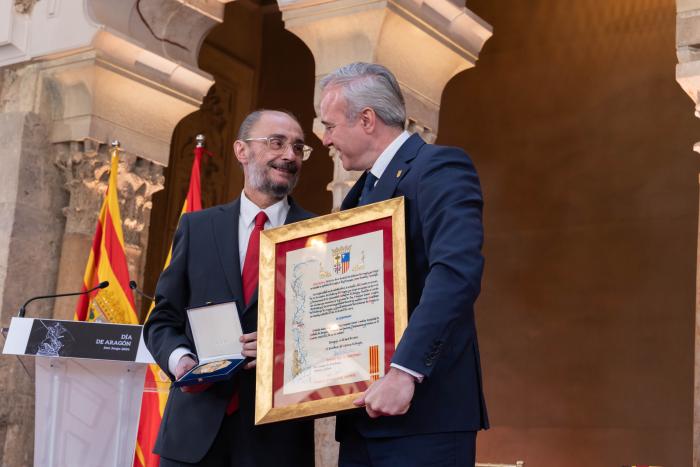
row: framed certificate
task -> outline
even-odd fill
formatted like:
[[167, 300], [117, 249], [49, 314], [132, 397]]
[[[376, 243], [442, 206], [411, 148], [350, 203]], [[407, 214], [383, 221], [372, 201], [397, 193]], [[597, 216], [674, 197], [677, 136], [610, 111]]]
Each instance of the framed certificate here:
[[263, 231], [260, 240], [260, 272], [258, 314], [258, 338], [255, 424], [261, 424], [297, 418], [327, 415], [354, 408], [352, 401], [387, 372], [395, 349], [407, 323], [404, 198], [389, 200]]

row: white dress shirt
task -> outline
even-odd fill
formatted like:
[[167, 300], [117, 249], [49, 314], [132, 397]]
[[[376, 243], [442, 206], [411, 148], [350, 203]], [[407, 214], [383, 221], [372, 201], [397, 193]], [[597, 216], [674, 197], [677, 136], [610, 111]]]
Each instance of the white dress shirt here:
[[[261, 209], [256, 205], [242, 192], [240, 199], [240, 212], [238, 226], [238, 240], [240, 267], [242, 272], [244, 262], [247, 251], [248, 243], [250, 236], [255, 224], [255, 218]], [[289, 212], [290, 207], [287, 196], [278, 202], [262, 210], [266, 213], [268, 219], [265, 224], [264, 229], [274, 228], [283, 225]]]

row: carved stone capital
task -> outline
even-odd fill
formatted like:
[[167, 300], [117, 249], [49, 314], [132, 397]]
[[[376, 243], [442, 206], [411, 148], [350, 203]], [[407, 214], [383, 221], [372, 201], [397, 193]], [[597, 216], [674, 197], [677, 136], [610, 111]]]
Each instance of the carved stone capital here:
[[116, 138], [121, 141], [125, 150], [167, 166], [173, 129], [182, 118], [198, 109], [205, 92], [212, 82], [199, 76], [185, 81], [203, 91], [189, 96], [184, 94], [182, 86], [178, 89], [171, 87], [165, 78], [158, 83], [153, 69], [144, 66], [140, 75], [125, 72], [120, 62], [111, 61], [105, 50], [113, 48], [126, 56], [140, 56], [137, 49], [117, 37], [99, 34], [97, 40], [102, 48], [95, 48], [53, 59], [0, 69], [0, 112], [33, 112], [46, 118], [50, 131], [50, 140], [54, 143], [90, 139], [104, 143]]
[[[102, 32], [121, 37], [144, 50], [196, 71], [199, 49], [208, 31], [215, 25], [223, 21], [224, 2], [209, 0], [95, 0], [61, 2], [55, 1], [15, 0], [13, 5], [11, 1], [0, 2], [0, 16], [8, 19], [5, 27], [0, 28], [0, 66], [16, 63], [35, 58], [91, 46], [97, 33]], [[63, 31], [59, 34], [47, 34], [46, 31]]]
[[[110, 159], [109, 151], [107, 145], [100, 145], [90, 140], [82, 142], [59, 143], [54, 146], [56, 164], [60, 168], [65, 180], [64, 186], [70, 195], [68, 206], [63, 209], [66, 220], [65, 232], [69, 234], [75, 233], [90, 236], [94, 234], [98, 214], [106, 192], [109, 177]], [[154, 163], [127, 153], [122, 153], [119, 168], [118, 189], [125, 244], [141, 249], [145, 247], [153, 193], [163, 188], [163, 167]]]
[[39, 0], [14, 0], [14, 5], [15, 11], [19, 14], [24, 14], [22, 15], [30, 14], [34, 6]]
[[[345, 1], [317, 0], [278, 0], [286, 28], [302, 39], [314, 55], [317, 83], [327, 74], [338, 67], [354, 61], [364, 61], [380, 63], [391, 69], [398, 79], [403, 90], [409, 117], [421, 127], [436, 135], [441, 95], [447, 82], [458, 73], [475, 65], [479, 53], [485, 42], [492, 34], [491, 27], [476, 15], [464, 7], [464, 3], [448, 0], [349, 0]], [[314, 99], [318, 104], [318, 88]]]

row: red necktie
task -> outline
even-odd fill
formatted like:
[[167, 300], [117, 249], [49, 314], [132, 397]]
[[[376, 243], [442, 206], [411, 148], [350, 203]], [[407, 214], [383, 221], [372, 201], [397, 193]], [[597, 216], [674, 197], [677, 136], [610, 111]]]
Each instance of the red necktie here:
[[[255, 218], [255, 225], [250, 235], [243, 267], [242, 278], [244, 298], [245, 305], [248, 304], [258, 285], [260, 232], [264, 229], [264, 225], [268, 218], [264, 211], [260, 211]], [[236, 381], [234, 392], [230, 401], [226, 409], [226, 414], [230, 415], [239, 409], [239, 402], [238, 385]]]
[[245, 304], [248, 304], [258, 285], [260, 232], [264, 229], [264, 225], [268, 218], [264, 211], [260, 211], [255, 218], [255, 225], [250, 235], [244, 263], [242, 273], [242, 278], [244, 298]]

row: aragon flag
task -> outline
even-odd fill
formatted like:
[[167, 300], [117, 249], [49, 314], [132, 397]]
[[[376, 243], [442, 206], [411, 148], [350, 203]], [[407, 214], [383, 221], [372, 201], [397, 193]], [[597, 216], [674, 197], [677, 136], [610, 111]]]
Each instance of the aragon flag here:
[[111, 166], [107, 192], [100, 210], [96, 229], [83, 280], [83, 290], [88, 290], [103, 281], [109, 281], [109, 287], [87, 294], [81, 295], [75, 311], [74, 319], [84, 321], [98, 321], [134, 324], [138, 323], [132, 291], [129, 287], [129, 276], [124, 246], [124, 241], [118, 197], [118, 188], [117, 184], [119, 157], [118, 143], [114, 143], [111, 152]]
[[[164, 411], [170, 382], [167, 377], [157, 365], [150, 364], [146, 373], [145, 390], [143, 394], [134, 463], [134, 467], [153, 467], [159, 465], [159, 456], [152, 452]], [[192, 167], [188, 192], [180, 216], [186, 213], [202, 210], [201, 199], [200, 165], [202, 157], [205, 152], [204, 145], [204, 138], [201, 134], [197, 136], [197, 144], [194, 150], [194, 159]], [[169, 266], [172, 254], [172, 245], [170, 246], [163, 270]], [[155, 304], [151, 304], [148, 315], [152, 312]]]

